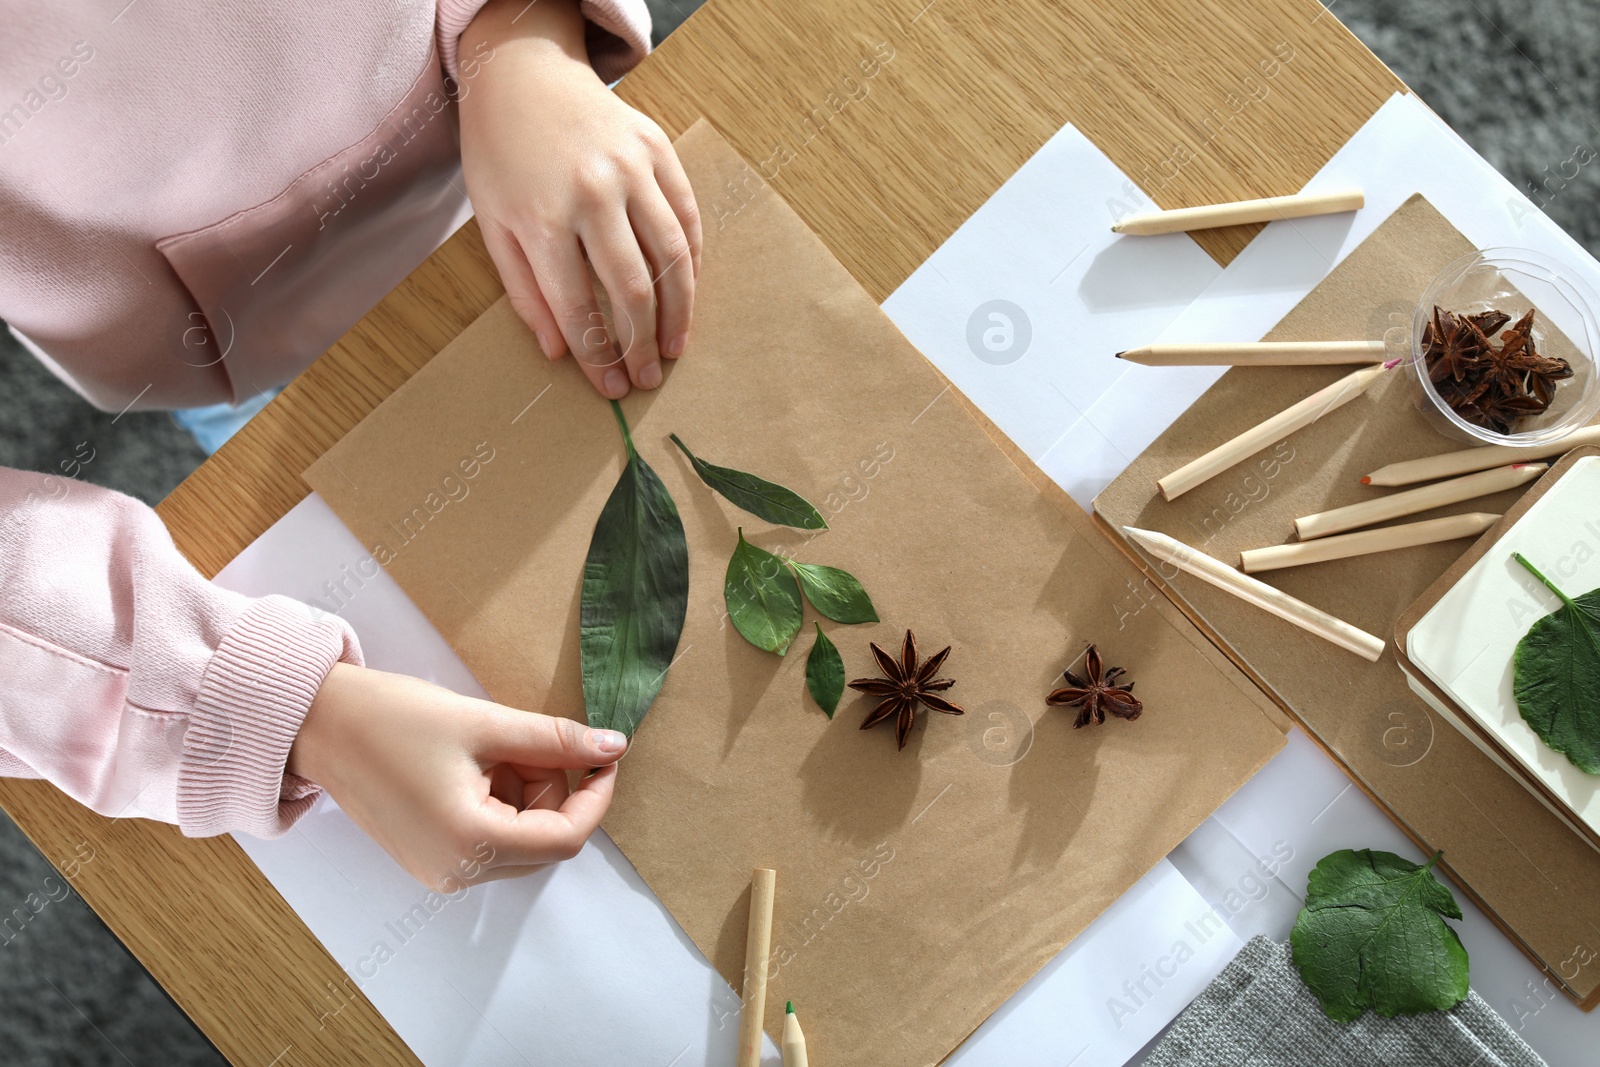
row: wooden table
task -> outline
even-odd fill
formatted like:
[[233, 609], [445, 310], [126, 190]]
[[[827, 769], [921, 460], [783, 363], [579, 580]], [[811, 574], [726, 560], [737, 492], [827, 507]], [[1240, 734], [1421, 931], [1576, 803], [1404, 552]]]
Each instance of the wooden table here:
[[[1051, 135], [1070, 120], [1165, 207], [1296, 191], [1402, 83], [1314, 0], [815, 0], [714, 0], [622, 84], [618, 93], [675, 135], [703, 114], [757, 167], [876, 298], [883, 299]], [[78, 867], [74, 887], [231, 1061], [243, 1065], [416, 1063], [415, 1058], [231, 839], [188, 840], [165, 824], [99, 818], [41, 782], [0, 781], [0, 802], [48, 858], [63, 866], [85, 842], [95, 859]], [[475, 225], [469, 223], [159, 506], [177, 544], [204, 574], [211, 576], [308, 493], [298, 474], [503, 293]], [[1197, 235], [1214, 257], [1225, 263], [1255, 234], [1253, 227]]]

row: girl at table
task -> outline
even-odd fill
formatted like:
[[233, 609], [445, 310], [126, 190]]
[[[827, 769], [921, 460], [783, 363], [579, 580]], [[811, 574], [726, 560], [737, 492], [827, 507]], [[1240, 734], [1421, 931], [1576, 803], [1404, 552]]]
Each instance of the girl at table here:
[[[662, 131], [606, 89], [649, 49], [644, 0], [348, 0], [332, 6], [285, 0], [233, 3], [10, 0], [0, 33], [0, 316], [49, 368], [100, 409], [236, 407], [295, 376], [414, 268], [467, 216], [468, 197], [511, 300], [550, 359], [568, 355], [605, 397], [660, 385], [662, 362], [685, 352], [700, 245], [699, 221], [688, 181]], [[623, 736], [455, 695], [422, 682], [368, 670], [349, 626], [282, 597], [249, 599], [211, 587], [180, 557], [156, 514], [134, 500], [72, 480], [74, 457], [62, 458], [62, 477], [0, 469], [0, 774], [46, 778], [100, 813], [175, 821], [188, 835], [284, 833], [323, 788], [410, 872], [429, 885], [507, 875], [574, 854], [606, 812]], [[618, 337], [594, 327], [600, 320], [589, 268], [612, 299]], [[568, 769], [604, 767], [569, 792]]]

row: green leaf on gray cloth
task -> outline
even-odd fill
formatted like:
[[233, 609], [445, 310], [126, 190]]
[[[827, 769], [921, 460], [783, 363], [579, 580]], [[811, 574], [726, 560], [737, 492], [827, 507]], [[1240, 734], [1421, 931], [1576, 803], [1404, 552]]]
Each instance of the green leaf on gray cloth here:
[[1440, 853], [1421, 866], [1388, 852], [1346, 849], [1325, 856], [1311, 872], [1306, 897], [1291, 934], [1292, 959], [1301, 976], [1331, 1020], [1352, 1022], [1370, 1007], [1384, 1018], [1452, 1008], [1468, 995], [1468, 956], [1456, 933], [1443, 919], [1463, 917], [1452, 893], [1431, 873]]
[[807, 660], [806, 673], [807, 686], [813, 698], [831, 720], [843, 693], [845, 683], [844, 670], [841, 656], [833, 642], [824, 634], [818, 622], [816, 626], [816, 640]]
[[725, 600], [729, 615], [738, 631], [755, 647], [783, 655], [798, 632], [802, 621], [802, 607], [798, 583], [779, 557], [744, 540], [741, 527], [737, 545], [728, 566], [725, 579]]
[[782, 486], [745, 472], [711, 464], [695, 456], [674, 433], [670, 438], [689, 460], [696, 473], [705, 484], [742, 509], [768, 522], [803, 529], [819, 530], [827, 528], [826, 523], [818, 510], [801, 496]]
[[1555, 611], [1536, 621], [1519, 643], [1514, 654], [1514, 696], [1523, 719], [1545, 743], [1587, 774], [1600, 775], [1600, 588], [1571, 599], [1519, 553], [1513, 553], [1515, 558], [1563, 602]]
[[859, 581], [847, 571], [829, 566], [806, 564], [791, 561], [805, 596], [818, 612], [834, 621], [848, 624], [878, 622], [879, 618], [870, 599]]
[[580, 612], [580, 658], [587, 721], [591, 727], [618, 730], [631, 737], [661, 689], [681, 637], [688, 601], [688, 566], [685, 533], [676, 505], [657, 474], [638, 454], [619, 404], [612, 400], [612, 408], [623, 435], [627, 456], [625, 466], [596, 523], [583, 572]]

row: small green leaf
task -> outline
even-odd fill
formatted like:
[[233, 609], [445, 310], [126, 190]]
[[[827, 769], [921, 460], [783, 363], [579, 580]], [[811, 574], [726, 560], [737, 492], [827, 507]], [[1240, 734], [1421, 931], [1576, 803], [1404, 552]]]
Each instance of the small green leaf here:
[[818, 510], [801, 496], [784, 487], [748, 473], [708, 463], [693, 455], [676, 434], [669, 437], [688, 458], [697, 474], [705, 484], [742, 509], [768, 522], [803, 529], [819, 530], [827, 528], [826, 523]]
[[1468, 996], [1468, 956], [1455, 931], [1443, 919], [1463, 917], [1451, 893], [1431, 872], [1440, 854], [1419, 866], [1389, 852], [1341, 850], [1324, 857], [1311, 872], [1304, 906], [1291, 933], [1292, 959], [1306, 984], [1317, 997], [1329, 1019], [1352, 1022], [1370, 1007], [1383, 1017], [1450, 1009]]
[[831, 720], [843, 693], [845, 682], [842, 659], [836, 647], [822, 631], [818, 622], [816, 640], [807, 660], [806, 673], [807, 686], [813, 698]]
[[756, 647], [783, 655], [798, 632], [803, 621], [799, 586], [778, 556], [750, 544], [744, 538], [740, 527], [738, 543], [728, 566], [725, 581], [725, 600], [729, 614], [737, 630]]
[[580, 612], [580, 658], [587, 721], [591, 727], [618, 730], [631, 737], [659, 692], [678, 645], [687, 612], [688, 568], [685, 534], [676, 506], [661, 480], [636, 451], [619, 404], [611, 403], [626, 445], [628, 460], [596, 523], [583, 573]]
[[1536, 621], [1519, 643], [1514, 654], [1514, 695], [1523, 719], [1545, 743], [1587, 774], [1600, 776], [1600, 588], [1573, 599], [1568, 597], [1518, 552], [1513, 556], [1562, 600], [1562, 607]]
[[818, 612], [834, 621], [849, 624], [880, 621], [872, 602], [858, 580], [847, 571], [829, 566], [805, 564], [789, 561], [799, 578], [803, 592]]

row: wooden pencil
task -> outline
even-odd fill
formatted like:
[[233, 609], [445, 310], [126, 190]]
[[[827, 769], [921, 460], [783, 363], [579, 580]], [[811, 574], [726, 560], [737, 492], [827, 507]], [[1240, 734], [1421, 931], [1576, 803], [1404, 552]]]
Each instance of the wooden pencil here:
[[1356, 210], [1364, 206], [1364, 193], [1359, 187], [1320, 193], [1306, 193], [1144, 213], [1127, 217], [1112, 225], [1113, 232], [1134, 235], [1155, 235], [1304, 217]]
[[760, 1063], [773, 911], [775, 896], [775, 871], [770, 869], [755, 869], [752, 874], [750, 907], [747, 932], [747, 945], [738, 1044], [737, 1067], [759, 1067]]
[[1549, 466], [1544, 463], [1526, 463], [1506, 466], [1369, 500], [1295, 519], [1296, 530], [1301, 540], [1306, 541], [1375, 524], [1491, 494], [1525, 484], [1539, 476]]
[[1194, 460], [1157, 481], [1158, 488], [1165, 500], [1172, 500], [1364, 393], [1384, 372], [1396, 364], [1391, 362], [1357, 370], [1310, 395], [1289, 408]]
[[1117, 357], [1132, 363], [1148, 366], [1291, 366], [1378, 363], [1386, 361], [1387, 348], [1383, 341], [1296, 341], [1290, 342], [1155, 344], [1118, 352]]
[[1579, 429], [1559, 439], [1541, 444], [1522, 446], [1480, 446], [1438, 455], [1393, 463], [1379, 469], [1361, 479], [1362, 483], [1377, 486], [1401, 486], [1455, 476], [1520, 462], [1547, 459], [1580, 447], [1600, 444], [1600, 424]]
[[1487, 513], [1468, 513], [1395, 526], [1326, 537], [1310, 541], [1241, 551], [1241, 565], [1248, 574], [1382, 552], [1468, 537], [1477, 536], [1499, 519], [1500, 515]]
[[807, 1045], [792, 1003], [787, 1002], [785, 1020], [782, 1038], [783, 1067], [809, 1067]]
[[1182, 570], [1274, 615], [1370, 661], [1378, 661], [1385, 647], [1383, 640], [1243, 573], [1165, 534], [1123, 526], [1124, 533], [1153, 556], [1170, 563]]

